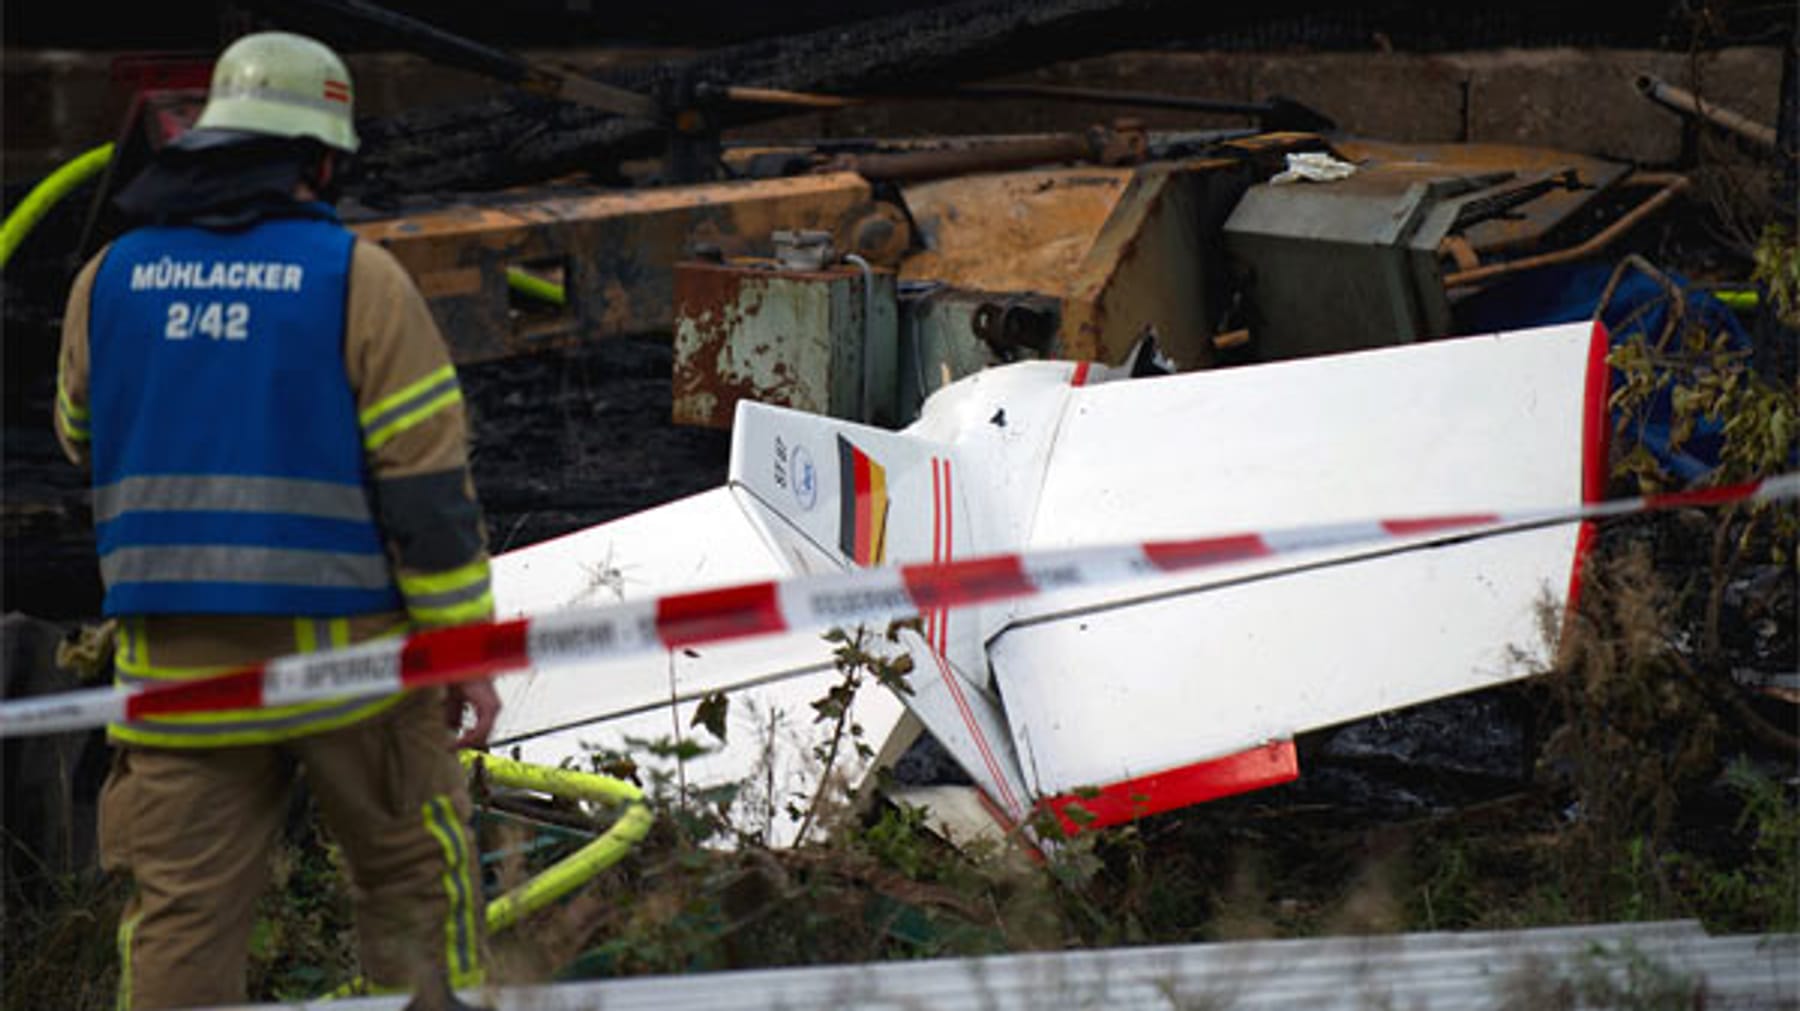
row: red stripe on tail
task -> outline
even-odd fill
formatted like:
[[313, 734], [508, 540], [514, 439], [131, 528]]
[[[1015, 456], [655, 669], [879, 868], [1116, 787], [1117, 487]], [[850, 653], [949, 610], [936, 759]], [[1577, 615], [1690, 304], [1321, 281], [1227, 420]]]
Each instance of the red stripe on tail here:
[[[1611, 379], [1609, 362], [1610, 336], [1603, 322], [1596, 318], [1592, 325], [1585, 379], [1581, 454], [1581, 494], [1583, 504], [1594, 504], [1604, 500], [1608, 483], [1611, 419], [1609, 404]], [[1584, 521], [1579, 524], [1564, 608], [1565, 624], [1575, 613], [1582, 595], [1586, 563], [1597, 539], [1597, 529], [1593, 521]]]
[[1297, 755], [1292, 741], [1278, 741], [1232, 755], [1104, 786], [1092, 791], [1060, 795], [1044, 801], [1068, 833], [1101, 828], [1198, 803], [1290, 782], [1298, 777]]
[[[931, 564], [943, 562], [943, 461], [937, 457], [931, 458]], [[925, 642], [935, 648], [938, 644], [938, 611], [920, 607], [920, 612], [925, 612]]]
[[[947, 564], [954, 560], [954, 499], [952, 485], [952, 465], [950, 460], [946, 457], [943, 468], [943, 479], [945, 538], [943, 562]], [[950, 611], [947, 606], [940, 612], [937, 627], [938, 640], [936, 646], [938, 651], [947, 655], [948, 625], [951, 619]]]
[[1611, 379], [1608, 358], [1611, 343], [1608, 332], [1602, 321], [1595, 319], [1591, 333], [1584, 392], [1582, 446], [1582, 501], [1587, 505], [1604, 500], [1608, 481], [1610, 430], [1611, 417], [1608, 405]]
[[[932, 649], [932, 658], [939, 670], [939, 674], [979, 752], [990, 776], [994, 781], [1003, 801], [1010, 809], [1017, 810], [1020, 806], [1008, 780], [995, 757], [993, 750], [962, 691], [958, 676], [940, 652]], [[986, 795], [978, 791], [985, 799]]]

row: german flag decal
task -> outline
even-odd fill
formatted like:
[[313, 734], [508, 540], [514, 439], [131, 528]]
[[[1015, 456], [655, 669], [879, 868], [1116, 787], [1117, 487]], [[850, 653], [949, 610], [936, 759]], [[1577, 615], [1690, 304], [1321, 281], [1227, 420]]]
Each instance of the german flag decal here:
[[840, 549], [859, 566], [877, 566], [883, 564], [885, 556], [885, 532], [888, 509], [885, 469], [839, 434], [837, 442], [840, 471]]

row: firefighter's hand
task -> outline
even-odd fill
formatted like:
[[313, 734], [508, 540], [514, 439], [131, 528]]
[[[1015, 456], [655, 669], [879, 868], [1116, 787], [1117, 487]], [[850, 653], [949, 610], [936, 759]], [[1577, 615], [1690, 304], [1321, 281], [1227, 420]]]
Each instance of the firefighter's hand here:
[[[485, 746], [502, 705], [489, 677], [451, 685], [446, 696], [446, 722], [449, 728], [460, 733], [452, 745], [453, 749]], [[473, 710], [473, 723], [465, 727], [465, 710]]]

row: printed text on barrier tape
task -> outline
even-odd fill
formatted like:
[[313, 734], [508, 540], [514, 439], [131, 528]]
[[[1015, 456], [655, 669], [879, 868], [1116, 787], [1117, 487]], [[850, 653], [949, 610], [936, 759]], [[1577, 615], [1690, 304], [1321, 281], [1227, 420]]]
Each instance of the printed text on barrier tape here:
[[889, 621], [936, 609], [974, 606], [1064, 589], [1089, 587], [1325, 548], [1343, 548], [1417, 537], [1463, 540], [1570, 522], [1667, 509], [1800, 496], [1800, 473], [1758, 482], [1607, 502], [1576, 508], [1397, 519], [1304, 527], [1193, 539], [990, 556], [741, 585], [669, 595], [650, 601], [417, 633], [404, 641], [370, 643], [334, 651], [288, 656], [207, 679], [155, 684], [128, 694], [102, 689], [0, 703], [0, 737], [81, 729], [153, 715], [262, 707], [349, 696], [371, 696], [531, 667], [603, 660], [675, 648], [859, 622]]

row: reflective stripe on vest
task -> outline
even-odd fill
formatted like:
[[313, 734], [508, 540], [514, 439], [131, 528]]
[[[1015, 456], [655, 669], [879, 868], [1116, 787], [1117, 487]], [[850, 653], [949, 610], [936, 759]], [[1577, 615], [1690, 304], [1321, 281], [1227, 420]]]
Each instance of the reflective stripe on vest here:
[[[113, 740], [146, 746], [176, 748], [206, 748], [270, 743], [352, 724], [390, 708], [404, 696], [392, 695], [303, 702], [284, 706], [190, 714], [165, 714], [109, 725], [108, 731]], [[235, 668], [228, 666], [177, 667], [155, 665], [142, 617], [122, 620], [115, 646], [115, 683], [126, 690], [153, 683], [216, 676]], [[307, 653], [350, 644], [350, 635], [344, 619], [295, 618], [295, 652]], [[409, 627], [404, 622], [374, 636], [388, 638], [404, 634]]]
[[93, 510], [95, 523], [109, 522], [130, 510], [192, 512], [267, 512], [367, 522], [371, 515], [365, 490], [328, 482], [286, 478], [165, 475], [132, 477], [93, 489]]
[[138, 229], [115, 241], [96, 277], [89, 319], [93, 367], [90, 402], [97, 535], [108, 615], [187, 613], [352, 615], [399, 609], [401, 602], [366, 491], [362, 430], [342, 359], [348, 274], [355, 239], [323, 205], [296, 205], [296, 216], [266, 219], [238, 232], [176, 226]]
[[102, 557], [102, 574], [109, 583], [157, 581], [169, 583], [251, 583], [272, 582], [332, 588], [380, 589], [390, 580], [385, 561], [379, 556], [255, 547], [177, 545], [166, 547], [120, 548]]

